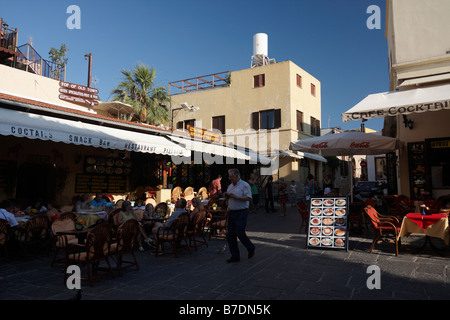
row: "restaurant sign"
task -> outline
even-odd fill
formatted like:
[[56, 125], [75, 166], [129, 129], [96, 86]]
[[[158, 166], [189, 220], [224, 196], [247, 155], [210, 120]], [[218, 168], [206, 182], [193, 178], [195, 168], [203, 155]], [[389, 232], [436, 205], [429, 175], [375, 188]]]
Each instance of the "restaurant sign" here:
[[386, 108], [375, 109], [368, 111], [361, 112], [343, 113], [343, 121], [345, 122], [351, 120], [370, 119], [374, 117], [396, 116], [405, 114], [418, 113], [430, 111], [446, 110], [450, 109], [450, 100], [444, 100], [433, 102], [402, 106], [397, 106]]
[[60, 85], [59, 92], [60, 92], [59, 99], [70, 102], [79, 104], [90, 107], [98, 105], [99, 96], [97, 95], [99, 91], [95, 88], [92, 88], [81, 85], [60, 81]]
[[188, 125], [186, 127], [187, 131], [188, 129], [189, 135], [193, 138], [198, 139], [209, 142], [220, 142], [222, 139], [222, 134], [219, 132], [217, 132]]

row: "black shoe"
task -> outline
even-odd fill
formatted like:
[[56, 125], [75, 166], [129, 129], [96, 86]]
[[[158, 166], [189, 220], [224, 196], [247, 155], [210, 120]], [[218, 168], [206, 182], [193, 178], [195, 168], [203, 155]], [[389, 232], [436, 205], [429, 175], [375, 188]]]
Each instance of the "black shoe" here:
[[248, 259], [250, 259], [254, 256], [255, 250], [255, 248], [253, 248], [253, 249], [248, 251]]
[[232, 257], [226, 260], [227, 263], [237, 262], [241, 261], [239, 260], [241, 259]]

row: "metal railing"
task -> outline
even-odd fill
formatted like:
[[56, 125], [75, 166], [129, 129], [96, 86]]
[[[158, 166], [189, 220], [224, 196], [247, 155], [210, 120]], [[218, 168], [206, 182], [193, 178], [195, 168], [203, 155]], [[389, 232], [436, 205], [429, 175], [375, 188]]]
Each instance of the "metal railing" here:
[[0, 46], [9, 50], [14, 51], [17, 44], [17, 29], [13, 29], [9, 28], [8, 27], [6, 23], [4, 23], [2, 18], [0, 18]]
[[50, 78], [65, 81], [65, 65], [59, 65], [51, 61], [42, 58], [34, 48], [28, 43], [17, 47], [17, 51], [23, 55], [17, 57], [16, 62], [16, 67], [24, 70], [30, 72]]
[[224, 72], [187, 79], [177, 81], [169, 83], [168, 88], [168, 94], [175, 94], [182, 93], [221, 86], [228, 85], [230, 84], [230, 74], [229, 70]]

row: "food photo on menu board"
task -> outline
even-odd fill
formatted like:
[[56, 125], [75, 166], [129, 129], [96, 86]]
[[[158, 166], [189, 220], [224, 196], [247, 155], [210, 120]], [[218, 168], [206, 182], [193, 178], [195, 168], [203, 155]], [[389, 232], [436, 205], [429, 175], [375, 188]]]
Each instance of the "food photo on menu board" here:
[[310, 213], [310, 218], [308, 228], [308, 232], [307, 247], [333, 248], [340, 249], [347, 249], [348, 237], [348, 222], [347, 224], [348, 201], [346, 197], [325, 197], [323, 198], [311, 198]]

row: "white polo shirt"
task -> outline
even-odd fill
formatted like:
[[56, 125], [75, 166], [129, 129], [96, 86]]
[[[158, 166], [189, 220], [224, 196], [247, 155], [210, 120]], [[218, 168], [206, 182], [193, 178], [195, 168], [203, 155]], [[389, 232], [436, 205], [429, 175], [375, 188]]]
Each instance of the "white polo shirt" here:
[[[236, 185], [231, 184], [228, 186], [227, 193], [231, 193], [237, 196], [242, 197], [247, 197], [251, 199], [252, 198], [252, 194], [250, 185], [246, 182], [241, 179], [236, 183]], [[248, 209], [249, 207], [249, 201], [240, 200], [233, 198], [228, 198], [228, 209], [231, 210], [239, 210]]]
[[14, 227], [18, 225], [19, 224], [16, 219], [14, 215], [6, 210], [4, 209], [0, 209], [0, 219], [2, 219], [7, 220], [11, 227]]

